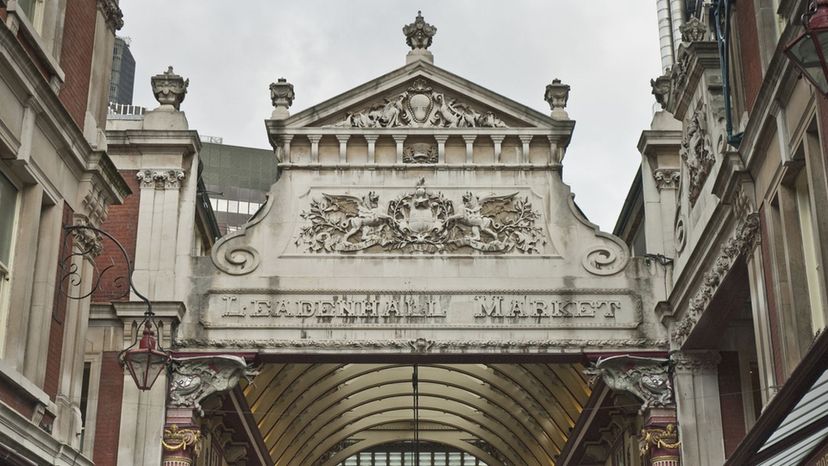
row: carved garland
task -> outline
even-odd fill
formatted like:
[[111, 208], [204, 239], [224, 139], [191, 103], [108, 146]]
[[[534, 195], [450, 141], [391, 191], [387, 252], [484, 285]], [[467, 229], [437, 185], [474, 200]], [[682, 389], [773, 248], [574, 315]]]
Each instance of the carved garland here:
[[198, 429], [191, 427], [180, 428], [177, 424], [173, 424], [168, 428], [164, 429], [163, 436], [161, 441], [163, 449], [168, 452], [183, 452], [190, 448], [194, 457], [199, 456], [201, 445], [201, 433]]
[[669, 424], [663, 429], [654, 427], [648, 428], [642, 428], [641, 433], [641, 438], [639, 444], [639, 450], [642, 457], [644, 457], [650, 452], [651, 448], [671, 450], [676, 450], [680, 448], [681, 443], [678, 439], [678, 433], [674, 424]]
[[756, 244], [760, 222], [758, 213], [754, 212], [746, 215], [745, 219], [737, 227], [734, 235], [725, 242], [710, 271], [704, 274], [702, 285], [690, 300], [687, 313], [683, 319], [675, 325], [671, 335], [673, 340], [677, 344], [681, 344], [691, 331], [709, 304], [718, 287], [725, 276], [739, 257], [749, 253]]
[[699, 105], [685, 124], [685, 130], [680, 149], [680, 155], [687, 168], [688, 176], [689, 199], [692, 206], [701, 192], [702, 187], [715, 163], [715, 157], [709, 135], [709, 130], [707, 122], [707, 113], [705, 105]]

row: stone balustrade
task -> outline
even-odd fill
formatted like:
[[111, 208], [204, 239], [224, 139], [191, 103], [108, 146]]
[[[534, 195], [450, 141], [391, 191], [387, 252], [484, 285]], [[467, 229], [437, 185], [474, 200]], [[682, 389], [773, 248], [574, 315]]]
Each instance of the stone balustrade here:
[[376, 168], [392, 167], [397, 168], [437, 167], [452, 168], [487, 167], [510, 167], [559, 169], [566, 148], [569, 142], [570, 128], [562, 129], [559, 134], [545, 129], [523, 128], [499, 128], [495, 134], [488, 128], [455, 128], [436, 131], [432, 128], [409, 128], [402, 130], [395, 128], [378, 128], [368, 132], [363, 128], [346, 129], [340, 128], [296, 128], [274, 127], [269, 129], [271, 143], [276, 151], [279, 165], [284, 168], [334, 168], [366, 166]]

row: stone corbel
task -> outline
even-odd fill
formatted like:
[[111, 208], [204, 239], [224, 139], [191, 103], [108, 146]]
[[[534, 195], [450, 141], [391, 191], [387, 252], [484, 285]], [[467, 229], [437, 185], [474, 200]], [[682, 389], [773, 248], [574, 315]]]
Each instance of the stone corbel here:
[[[102, 239], [100, 235], [93, 231], [88, 229], [71, 230], [73, 237], [75, 246], [81, 251], [83, 256], [93, 260], [97, 256], [103, 251]], [[77, 226], [94, 226], [86, 215], [76, 213], [74, 216], [73, 224]]]
[[201, 402], [210, 395], [227, 391], [235, 387], [242, 377], [249, 378], [259, 373], [249, 367], [242, 357], [228, 355], [217, 355], [182, 358], [174, 359], [170, 381], [169, 400], [169, 406], [180, 408], [191, 408], [203, 415]]
[[669, 363], [668, 359], [640, 357], [627, 355], [620, 355], [600, 359], [583, 372], [591, 378], [590, 383], [594, 384], [600, 377], [610, 389], [628, 393], [642, 401], [642, 410], [650, 408], [673, 406], [673, 391], [669, 371]]

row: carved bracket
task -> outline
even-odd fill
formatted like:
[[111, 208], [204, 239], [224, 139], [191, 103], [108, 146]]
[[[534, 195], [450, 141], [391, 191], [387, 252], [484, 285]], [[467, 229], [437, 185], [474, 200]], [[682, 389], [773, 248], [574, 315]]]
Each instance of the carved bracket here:
[[204, 414], [201, 403], [204, 399], [213, 394], [227, 391], [233, 388], [242, 377], [249, 379], [259, 373], [249, 367], [243, 358], [226, 355], [211, 356], [183, 358], [174, 359], [173, 363], [169, 394], [169, 405], [175, 407], [187, 407], [195, 409], [202, 415]]
[[583, 372], [590, 377], [593, 385], [600, 377], [610, 389], [629, 393], [643, 401], [642, 409], [657, 407], [665, 407], [673, 404], [673, 391], [669, 373], [669, 361], [665, 359], [640, 357], [625, 355], [621, 355], [600, 359]]

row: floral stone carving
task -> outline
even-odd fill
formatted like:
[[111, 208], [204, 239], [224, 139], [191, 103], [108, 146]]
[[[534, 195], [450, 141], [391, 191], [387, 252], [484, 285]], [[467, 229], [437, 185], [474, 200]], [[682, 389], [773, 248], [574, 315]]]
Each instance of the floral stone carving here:
[[673, 400], [672, 385], [670, 380], [668, 360], [662, 359], [621, 355], [600, 359], [584, 371], [586, 375], [591, 376], [591, 383], [596, 382], [600, 377], [610, 389], [629, 393], [640, 399], [643, 403], [642, 408], [663, 407], [671, 405]]
[[330, 126], [337, 127], [375, 128], [382, 127], [404, 127], [408, 126], [421, 127], [508, 127], [504, 122], [490, 111], [483, 113], [464, 103], [459, 103], [453, 99], [448, 101], [443, 93], [435, 92], [424, 78], [417, 78], [407, 90], [391, 98], [386, 98], [384, 104], [375, 105], [361, 111], [347, 113], [345, 118]]
[[243, 377], [248, 379], [258, 373], [249, 368], [244, 359], [236, 356], [218, 355], [217, 356], [182, 358], [177, 359], [172, 371], [169, 393], [169, 402], [171, 406], [194, 408], [203, 416], [201, 402], [210, 395], [232, 389], [239, 381]]
[[680, 155], [688, 170], [689, 197], [691, 204], [694, 204], [700, 193], [703, 185], [715, 162], [715, 158], [710, 140], [706, 114], [706, 108], [702, 105], [697, 108], [686, 123], [684, 136], [681, 142]]
[[309, 252], [352, 252], [372, 248], [387, 251], [439, 253], [467, 248], [480, 251], [500, 253], [514, 251], [529, 254], [538, 253], [545, 243], [541, 228], [535, 225], [540, 216], [532, 207], [527, 198], [519, 198], [516, 193], [481, 198], [469, 191], [462, 196], [462, 206], [455, 210], [455, 203], [439, 192], [428, 192], [424, 179], [420, 179], [415, 189], [389, 201], [386, 208], [380, 208], [378, 195], [372, 191], [360, 198], [350, 195], [323, 194], [323, 198], [313, 200], [308, 211], [300, 215], [310, 223], [302, 228], [296, 243], [305, 246]]

